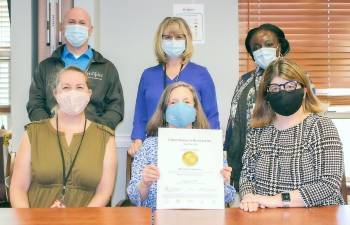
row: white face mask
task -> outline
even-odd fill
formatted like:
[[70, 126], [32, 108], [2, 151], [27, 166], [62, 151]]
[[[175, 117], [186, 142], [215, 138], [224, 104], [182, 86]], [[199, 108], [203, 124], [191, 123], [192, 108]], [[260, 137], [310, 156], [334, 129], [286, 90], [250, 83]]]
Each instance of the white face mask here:
[[275, 48], [267, 48], [263, 47], [253, 52], [254, 59], [256, 64], [263, 69], [266, 69], [267, 67], [271, 62], [277, 58], [276, 55], [277, 49]]
[[65, 28], [65, 37], [69, 43], [73, 46], [77, 48], [82, 46], [88, 39], [88, 27], [82, 25], [76, 24], [72, 24], [74, 25], [66, 25]]
[[60, 93], [56, 95], [56, 99], [58, 103], [59, 110], [69, 115], [74, 116], [79, 114], [83, 112], [90, 100], [90, 94], [87, 92], [73, 90], [69, 91], [65, 91]]

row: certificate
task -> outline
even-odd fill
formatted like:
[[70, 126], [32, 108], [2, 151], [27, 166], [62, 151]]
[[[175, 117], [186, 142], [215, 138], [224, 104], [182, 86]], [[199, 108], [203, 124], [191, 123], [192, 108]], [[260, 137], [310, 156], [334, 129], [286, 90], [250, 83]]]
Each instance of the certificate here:
[[223, 178], [220, 171], [223, 167], [222, 130], [196, 129], [159, 128], [158, 133], [158, 166], [160, 173], [160, 177], [157, 183], [157, 209], [224, 209], [224, 185]]

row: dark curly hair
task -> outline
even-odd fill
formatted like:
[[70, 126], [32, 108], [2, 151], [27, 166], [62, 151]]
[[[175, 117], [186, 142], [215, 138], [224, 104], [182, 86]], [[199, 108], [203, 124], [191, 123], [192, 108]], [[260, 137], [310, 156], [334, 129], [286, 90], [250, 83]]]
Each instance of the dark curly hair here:
[[288, 40], [285, 37], [284, 31], [275, 25], [266, 23], [267, 24], [263, 24], [258, 27], [254, 28], [249, 31], [245, 40], [245, 46], [248, 53], [249, 53], [254, 61], [253, 52], [250, 45], [251, 40], [255, 34], [259, 32], [260, 31], [265, 30], [270, 31], [275, 34], [278, 39], [279, 43], [281, 47], [281, 53], [284, 57], [290, 50], [290, 48]]

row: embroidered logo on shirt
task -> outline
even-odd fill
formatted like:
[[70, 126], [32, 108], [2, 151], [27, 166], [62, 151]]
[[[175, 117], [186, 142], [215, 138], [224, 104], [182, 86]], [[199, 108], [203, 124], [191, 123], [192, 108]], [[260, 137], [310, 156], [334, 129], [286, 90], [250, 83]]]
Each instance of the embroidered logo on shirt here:
[[104, 76], [103, 74], [96, 71], [89, 71], [88, 74], [88, 78], [90, 79], [99, 80], [103, 80], [103, 76]]

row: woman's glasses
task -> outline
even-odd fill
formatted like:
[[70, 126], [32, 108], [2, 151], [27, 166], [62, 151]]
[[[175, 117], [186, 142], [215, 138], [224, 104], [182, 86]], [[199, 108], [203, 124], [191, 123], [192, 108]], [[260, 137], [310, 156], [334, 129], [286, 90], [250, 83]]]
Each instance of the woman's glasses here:
[[273, 83], [267, 86], [267, 92], [274, 93], [279, 93], [282, 89], [288, 92], [296, 90], [299, 86], [300, 87], [302, 86], [296, 81], [288, 81], [288, 82], [281, 84], [273, 84]]
[[186, 38], [185, 34], [181, 34], [171, 35], [163, 34], [162, 37], [163, 40], [174, 40], [172, 39], [179, 40], [185, 40]]

